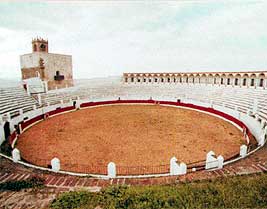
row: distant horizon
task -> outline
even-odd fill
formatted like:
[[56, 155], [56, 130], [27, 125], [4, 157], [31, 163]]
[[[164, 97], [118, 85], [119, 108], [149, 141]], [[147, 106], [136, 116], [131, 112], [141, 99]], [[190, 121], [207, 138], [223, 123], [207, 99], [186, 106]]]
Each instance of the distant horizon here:
[[267, 54], [267, 1], [238, 0], [234, 1], [225, 0], [221, 1], [202, 0], [204, 1], [162, 1], [151, 2], [139, 1], [135, 2], [127, 1], [87, 1], [53, 2], [49, 1], [35, 2], [6, 1], [0, 3], [0, 79], [20, 80], [21, 76], [19, 55], [31, 53], [31, 40], [37, 36], [49, 40], [49, 52], [72, 55], [74, 79], [86, 79], [113, 76], [121, 76], [127, 72], [140, 73], [151, 72], [155, 73], [198, 72], [221, 72], [266, 71], [267, 62], [265, 54]]

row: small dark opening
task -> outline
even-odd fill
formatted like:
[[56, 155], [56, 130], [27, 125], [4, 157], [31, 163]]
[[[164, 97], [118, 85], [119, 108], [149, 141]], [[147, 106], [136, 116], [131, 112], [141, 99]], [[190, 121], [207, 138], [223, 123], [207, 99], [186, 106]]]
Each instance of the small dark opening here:
[[10, 124], [11, 123], [7, 122], [4, 124], [4, 129], [5, 137], [6, 141], [10, 135]]

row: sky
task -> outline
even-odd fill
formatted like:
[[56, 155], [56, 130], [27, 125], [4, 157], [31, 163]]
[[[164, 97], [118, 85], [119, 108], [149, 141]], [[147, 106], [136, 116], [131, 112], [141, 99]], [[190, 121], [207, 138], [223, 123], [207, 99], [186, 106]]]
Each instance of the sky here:
[[267, 0], [254, 1], [250, 0], [218, 0], [152, 1], [30, 1], [26, 2], [12, 1], [0, 1], [0, 79], [20, 79], [20, 61], [19, 56], [31, 52], [31, 40], [38, 36], [49, 40], [49, 53], [72, 54], [74, 79], [113, 76], [120, 76], [124, 72], [172, 72], [235, 71], [266, 70], [267, 62]]

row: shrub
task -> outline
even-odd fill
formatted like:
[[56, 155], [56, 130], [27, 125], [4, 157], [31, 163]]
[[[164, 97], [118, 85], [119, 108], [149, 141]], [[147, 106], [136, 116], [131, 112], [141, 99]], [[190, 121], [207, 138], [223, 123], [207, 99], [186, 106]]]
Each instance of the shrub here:
[[5, 140], [0, 147], [0, 152], [5, 155], [10, 156], [12, 156], [12, 148], [8, 141], [6, 140]]
[[57, 208], [92, 208], [99, 206], [104, 209], [112, 208], [125, 209], [123, 208], [134, 209], [154, 209], [161, 208], [165, 209], [178, 208], [267, 208], [267, 174], [260, 174], [262, 175], [246, 176], [220, 179], [209, 181], [203, 181], [195, 183], [180, 184], [167, 186], [116, 186], [104, 188], [100, 193], [81, 192], [76, 192], [66, 193], [54, 200], [50, 207]]
[[96, 195], [93, 193], [88, 192], [84, 191], [81, 191], [77, 192], [73, 192], [63, 193], [63, 194], [59, 196], [59, 198], [52, 201], [51, 206], [52, 208], [57, 209], [72, 209], [80, 207], [86, 205], [86, 208], [91, 209], [92, 207], [92, 209], [96, 207], [98, 202], [99, 202]]
[[10, 190], [13, 191], [20, 191], [21, 189], [32, 188], [39, 188], [43, 186], [44, 184], [44, 180], [40, 178], [36, 177], [32, 177], [31, 179], [18, 181], [11, 181], [5, 182], [0, 184], [0, 191]]

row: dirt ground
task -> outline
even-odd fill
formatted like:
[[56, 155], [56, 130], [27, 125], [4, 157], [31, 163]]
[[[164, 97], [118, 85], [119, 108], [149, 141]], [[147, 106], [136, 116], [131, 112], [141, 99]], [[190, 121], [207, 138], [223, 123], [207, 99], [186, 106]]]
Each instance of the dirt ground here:
[[89, 108], [56, 116], [48, 119], [32, 127], [22, 134], [17, 143], [17, 147], [21, 152], [22, 157], [29, 162], [39, 165], [46, 166], [52, 158], [56, 157], [60, 159], [63, 168], [84, 172], [86, 172], [80, 167], [92, 165], [106, 167], [109, 162], [115, 162], [117, 166], [152, 166], [165, 165], [169, 164], [170, 159], [174, 156], [180, 161], [187, 163], [193, 162], [201, 160], [205, 160], [207, 152], [212, 150], [218, 155], [223, 155], [225, 159], [239, 152], [239, 148], [241, 144], [245, 143], [241, 132], [233, 125], [223, 120], [200, 112], [179, 108], [154, 105], [114, 105], [110, 106]]

